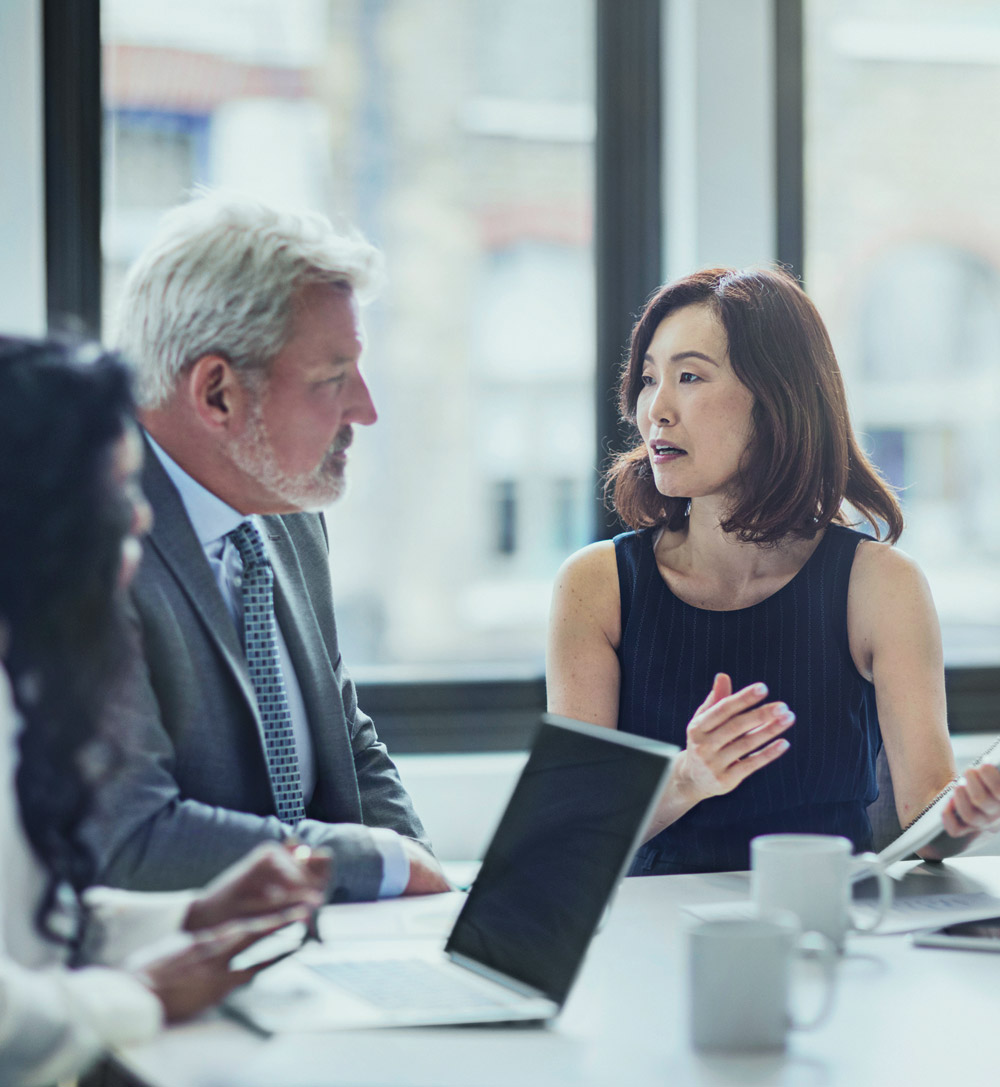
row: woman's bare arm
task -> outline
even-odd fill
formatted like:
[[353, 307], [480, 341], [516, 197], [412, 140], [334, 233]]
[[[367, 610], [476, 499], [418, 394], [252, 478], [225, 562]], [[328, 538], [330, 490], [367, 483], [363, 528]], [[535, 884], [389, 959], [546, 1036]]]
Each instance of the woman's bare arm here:
[[[897, 813], [901, 825], [905, 827], [957, 776], [947, 728], [943, 660], [939, 625], [929, 587], [919, 567], [905, 554], [884, 544], [866, 542], [859, 545], [851, 575], [848, 604], [848, 626], [852, 655], [859, 672], [875, 684], [879, 718], [895, 795]], [[946, 837], [920, 851], [926, 858], [937, 859], [962, 851], [978, 832], [1000, 819], [1000, 775], [973, 773], [958, 786], [945, 814]]]

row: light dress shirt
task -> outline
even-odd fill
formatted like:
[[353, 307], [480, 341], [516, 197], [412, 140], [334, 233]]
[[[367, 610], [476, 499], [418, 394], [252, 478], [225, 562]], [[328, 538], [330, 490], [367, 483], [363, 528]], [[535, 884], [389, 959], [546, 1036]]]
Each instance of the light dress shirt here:
[[94, 913], [95, 929], [91, 950], [96, 960], [107, 965], [70, 970], [63, 963], [63, 947], [42, 937], [34, 926], [34, 914], [47, 879], [28, 842], [20, 816], [14, 785], [19, 724], [5, 672], [0, 667], [0, 1083], [5, 1087], [41, 1087], [82, 1073], [108, 1047], [151, 1039], [162, 1028], [163, 1008], [154, 994], [131, 974], [108, 966], [122, 964], [136, 947], [166, 936], [176, 950], [180, 927], [192, 898], [187, 892], [150, 895], [96, 888], [86, 894]]
[[[245, 520], [253, 521], [266, 547], [270, 551], [267, 529], [257, 516], [247, 517], [234, 509], [192, 477], [147, 433], [150, 445], [179, 494], [195, 533], [203, 549], [221, 593], [242, 640], [243, 618], [241, 583], [243, 568], [239, 551], [228, 534]], [[295, 741], [303, 799], [307, 806], [316, 786], [316, 773], [314, 751], [306, 710], [297, 675], [280, 625], [276, 622], [278, 649]], [[400, 836], [388, 828], [369, 828], [383, 863], [379, 897], [391, 897], [401, 894], [409, 881], [409, 864]]]

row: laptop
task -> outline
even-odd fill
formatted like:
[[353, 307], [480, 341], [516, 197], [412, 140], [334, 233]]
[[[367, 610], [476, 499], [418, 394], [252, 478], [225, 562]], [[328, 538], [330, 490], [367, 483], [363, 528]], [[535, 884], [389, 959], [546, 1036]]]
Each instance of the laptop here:
[[353, 1028], [547, 1020], [557, 1015], [566, 1000], [591, 941], [632, 858], [678, 748], [651, 740], [550, 715], [543, 715], [530, 754], [443, 950], [438, 939], [344, 940], [305, 944], [296, 954], [267, 969], [227, 999], [227, 1009], [266, 1034]]

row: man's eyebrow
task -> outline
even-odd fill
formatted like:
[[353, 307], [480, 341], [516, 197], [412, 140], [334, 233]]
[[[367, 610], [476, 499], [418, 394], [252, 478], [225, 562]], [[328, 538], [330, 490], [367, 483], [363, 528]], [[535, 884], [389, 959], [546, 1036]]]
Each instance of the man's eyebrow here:
[[322, 359], [318, 364], [321, 368], [339, 368], [351, 365], [358, 361], [360, 354], [356, 355], [350, 354], [333, 354]]

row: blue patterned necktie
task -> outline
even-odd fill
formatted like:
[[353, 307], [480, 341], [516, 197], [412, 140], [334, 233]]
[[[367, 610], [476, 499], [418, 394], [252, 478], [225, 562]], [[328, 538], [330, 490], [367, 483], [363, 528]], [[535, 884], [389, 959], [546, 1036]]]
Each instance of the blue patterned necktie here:
[[280, 663], [273, 603], [273, 573], [261, 536], [251, 522], [244, 521], [228, 535], [238, 549], [243, 565], [242, 591], [245, 652], [262, 722], [268, 768], [278, 817], [286, 823], [295, 823], [305, 816], [294, 734]]

